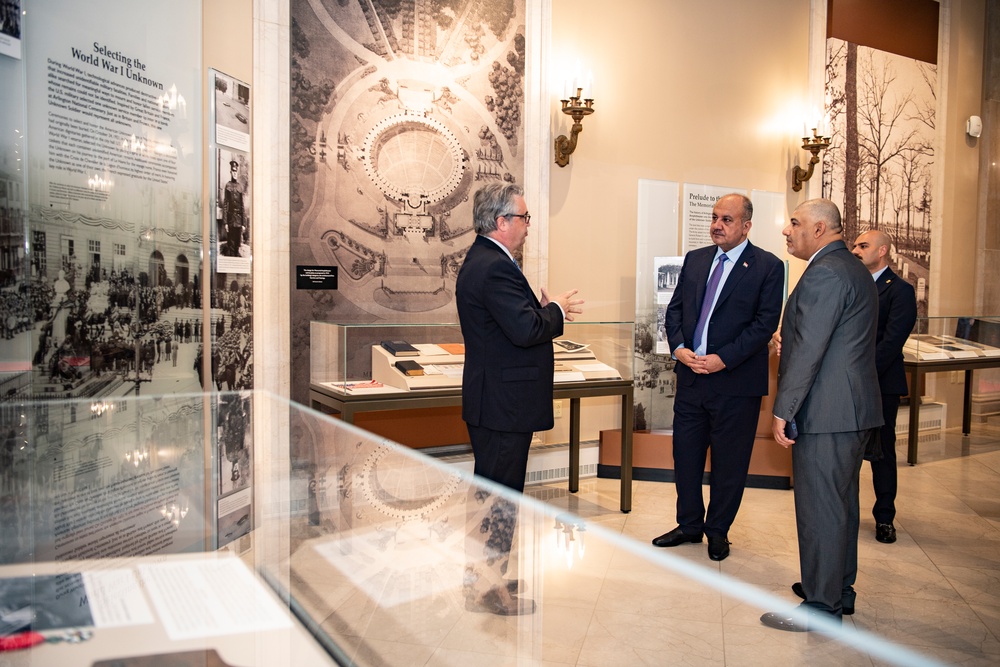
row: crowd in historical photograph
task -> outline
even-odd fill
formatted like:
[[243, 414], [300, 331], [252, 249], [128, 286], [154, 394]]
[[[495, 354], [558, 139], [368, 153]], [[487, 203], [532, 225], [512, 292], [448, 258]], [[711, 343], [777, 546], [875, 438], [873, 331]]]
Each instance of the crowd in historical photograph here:
[[0, 288], [0, 323], [5, 340], [21, 339], [32, 364], [34, 392], [44, 391], [69, 396], [95, 396], [113, 393], [125, 383], [136, 387], [160, 377], [191, 378], [191, 392], [205, 386], [200, 365], [206, 338], [212, 342], [212, 383], [216, 389], [232, 390], [252, 387], [250, 287], [232, 282], [229, 289], [213, 289], [211, 312], [207, 326], [202, 316], [200, 278], [181, 284], [157, 275], [161, 282], [152, 285], [148, 274], [125, 269], [94, 269], [81, 278], [80, 268], [67, 261], [52, 281], [40, 276]]

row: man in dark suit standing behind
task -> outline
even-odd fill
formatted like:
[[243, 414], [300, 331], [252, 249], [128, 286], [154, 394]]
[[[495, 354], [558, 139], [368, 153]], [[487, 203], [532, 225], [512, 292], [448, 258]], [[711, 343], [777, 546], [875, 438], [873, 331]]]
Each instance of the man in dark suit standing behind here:
[[914, 287], [894, 273], [889, 264], [892, 239], [882, 230], [872, 230], [862, 234], [856, 239], [852, 253], [861, 260], [874, 279], [878, 293], [878, 321], [876, 341], [876, 359], [884, 422], [881, 431], [882, 458], [871, 463], [873, 485], [876, 497], [873, 513], [876, 524], [876, 538], [879, 542], [892, 543], [896, 541], [896, 531], [894, 525], [897, 480], [895, 432], [900, 397], [908, 393], [902, 348], [913, 329], [917, 315]]
[[551, 341], [562, 334], [564, 320], [572, 321], [584, 301], [574, 299], [575, 289], [551, 299], [543, 287], [540, 302], [512, 256], [522, 248], [528, 233], [530, 218], [520, 185], [491, 183], [475, 193], [473, 214], [476, 237], [459, 272], [456, 287], [457, 306], [465, 347], [462, 399], [462, 416], [468, 428], [475, 461], [475, 473], [515, 490], [523, 491], [531, 433], [551, 429], [554, 424], [552, 405], [554, 357]]
[[[875, 360], [878, 296], [872, 277], [843, 242], [841, 216], [834, 202], [814, 198], [797, 207], [784, 231], [789, 254], [810, 262], [787, 302], [780, 332], [781, 355], [771, 431], [777, 443], [792, 448], [795, 505], [804, 609], [812, 613], [824, 613], [839, 621], [844, 613], [853, 613], [856, 595], [853, 586], [856, 579], [859, 518], [859, 475], [866, 444], [883, 421]], [[810, 624], [799, 618], [768, 612], [760, 620], [769, 627], [797, 632], [810, 630]]]
[[[708, 556], [718, 562], [730, 555], [728, 532], [740, 506], [753, 447], [762, 396], [768, 392], [768, 342], [779, 324], [784, 277], [783, 264], [772, 254], [754, 246], [748, 239], [753, 210], [750, 200], [739, 193], [720, 197], [713, 209], [710, 233], [714, 245], [691, 251], [686, 255], [677, 286], [666, 311], [665, 326], [667, 338], [676, 361], [677, 389], [674, 405], [673, 451], [677, 505], [677, 527], [651, 541], [657, 547], [672, 547], [687, 543], [701, 543], [703, 534], [708, 537]], [[702, 485], [709, 444], [711, 448], [710, 502], [706, 514]]]

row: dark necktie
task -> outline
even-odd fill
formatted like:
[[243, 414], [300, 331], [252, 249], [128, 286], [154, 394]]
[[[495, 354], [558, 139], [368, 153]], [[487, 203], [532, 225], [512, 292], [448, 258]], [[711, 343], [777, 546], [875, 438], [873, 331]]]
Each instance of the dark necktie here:
[[712, 309], [719, 287], [724, 270], [724, 263], [727, 259], [727, 255], [723, 254], [719, 256], [717, 264], [709, 280], [704, 297], [700, 314], [696, 327], [694, 339], [695, 350], [698, 350], [702, 345], [702, 340]]

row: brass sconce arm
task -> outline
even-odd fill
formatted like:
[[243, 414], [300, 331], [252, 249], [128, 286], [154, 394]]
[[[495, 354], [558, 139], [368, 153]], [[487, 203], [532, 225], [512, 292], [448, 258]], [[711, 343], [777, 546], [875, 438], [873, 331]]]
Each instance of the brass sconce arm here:
[[562, 100], [562, 112], [572, 117], [573, 121], [569, 137], [560, 134], [555, 140], [555, 163], [561, 167], [567, 166], [571, 154], [575, 151], [579, 135], [582, 131], [582, 119], [594, 112], [593, 99], [588, 98], [581, 100], [582, 89], [578, 88], [575, 96]]
[[812, 132], [812, 137], [807, 136], [803, 138], [803, 143], [802, 148], [810, 152], [812, 156], [808, 164], [808, 169], [804, 169], [796, 165], [792, 169], [792, 189], [797, 192], [801, 190], [804, 182], [810, 180], [814, 172], [815, 165], [819, 162], [819, 153], [828, 148], [831, 142], [831, 137], [823, 137], [819, 135], [817, 129], [813, 127]]

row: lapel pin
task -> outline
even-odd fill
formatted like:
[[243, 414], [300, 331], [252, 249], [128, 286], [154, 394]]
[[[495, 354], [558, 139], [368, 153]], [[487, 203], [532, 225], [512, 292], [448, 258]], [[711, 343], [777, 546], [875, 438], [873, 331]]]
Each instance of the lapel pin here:
[[748, 264], [745, 260], [742, 265], [744, 268], [748, 268], [749, 265]]

